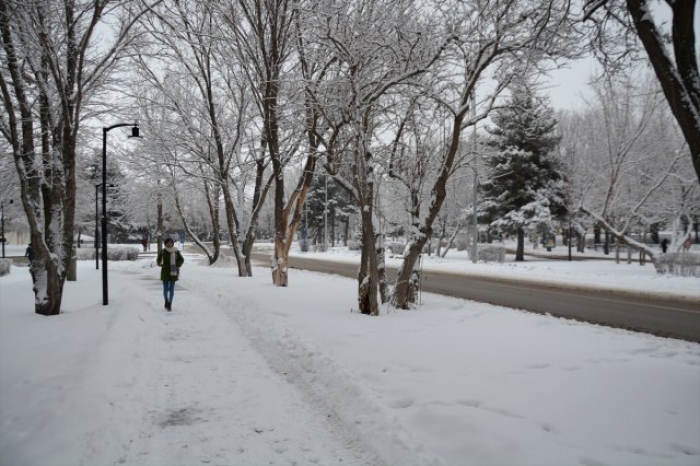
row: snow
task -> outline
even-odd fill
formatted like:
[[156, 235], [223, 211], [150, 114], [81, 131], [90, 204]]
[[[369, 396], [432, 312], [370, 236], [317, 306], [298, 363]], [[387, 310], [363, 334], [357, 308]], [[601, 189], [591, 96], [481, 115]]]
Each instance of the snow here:
[[[159, 272], [152, 259], [109, 263], [110, 305], [101, 305], [101, 274], [90, 260], [78, 262], [78, 282], [66, 282], [63, 313], [52, 318], [34, 314], [31, 280], [25, 267], [13, 267], [11, 274], [0, 278], [0, 464], [91, 465], [297, 464], [402, 465], [696, 465], [700, 464], [700, 345], [424, 293], [422, 305], [409, 312], [383, 307], [379, 318], [357, 314], [355, 280], [290, 269], [289, 288], [272, 287], [268, 268], [255, 268], [253, 278], [237, 278], [235, 267], [205, 267], [206, 258], [187, 255], [170, 314], [164, 311]], [[699, 280], [656, 276], [652, 267], [601, 260], [573, 262], [532, 259], [522, 264], [473, 264], [456, 252], [448, 259], [424, 258], [424, 266], [498, 276], [564, 282], [671, 293], [700, 300]], [[334, 250], [317, 256], [354, 262], [357, 254]]]

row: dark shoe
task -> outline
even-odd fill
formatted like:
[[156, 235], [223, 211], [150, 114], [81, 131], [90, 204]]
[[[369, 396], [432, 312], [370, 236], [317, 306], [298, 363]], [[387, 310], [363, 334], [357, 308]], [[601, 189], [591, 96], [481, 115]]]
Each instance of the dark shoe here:
[[167, 299], [163, 302], [165, 303], [164, 306], [167, 310], [169, 306], [169, 301], [168, 303]]
[[172, 303], [167, 301], [166, 306], [167, 311], [171, 311], [172, 309]]

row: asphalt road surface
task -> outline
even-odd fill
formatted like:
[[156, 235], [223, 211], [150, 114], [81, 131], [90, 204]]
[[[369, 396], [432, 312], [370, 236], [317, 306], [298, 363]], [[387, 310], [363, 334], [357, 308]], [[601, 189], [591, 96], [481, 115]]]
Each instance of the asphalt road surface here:
[[[614, 327], [696, 342], [700, 342], [700, 300], [689, 300], [639, 293], [570, 288], [562, 286], [548, 286], [534, 282], [503, 280], [446, 272], [424, 270], [422, 276], [422, 291], [435, 293], [539, 313], [574, 319]], [[291, 260], [291, 267], [301, 269], [356, 278], [358, 265], [295, 256]], [[269, 252], [253, 252], [252, 259], [269, 265]], [[389, 277], [395, 276], [396, 270], [388, 267]]]

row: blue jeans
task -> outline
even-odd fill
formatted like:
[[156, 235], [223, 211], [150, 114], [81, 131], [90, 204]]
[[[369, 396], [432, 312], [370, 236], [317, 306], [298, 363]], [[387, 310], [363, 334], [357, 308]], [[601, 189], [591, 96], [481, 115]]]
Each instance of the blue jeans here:
[[175, 281], [163, 281], [163, 292], [164, 298], [167, 302], [172, 303], [174, 295]]

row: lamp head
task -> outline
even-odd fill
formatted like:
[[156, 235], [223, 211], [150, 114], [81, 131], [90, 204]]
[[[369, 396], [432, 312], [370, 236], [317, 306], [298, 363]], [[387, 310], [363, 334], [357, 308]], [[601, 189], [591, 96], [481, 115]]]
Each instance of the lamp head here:
[[141, 138], [139, 131], [139, 127], [138, 125], [134, 125], [132, 128], [132, 133], [130, 137], [131, 138]]

